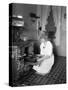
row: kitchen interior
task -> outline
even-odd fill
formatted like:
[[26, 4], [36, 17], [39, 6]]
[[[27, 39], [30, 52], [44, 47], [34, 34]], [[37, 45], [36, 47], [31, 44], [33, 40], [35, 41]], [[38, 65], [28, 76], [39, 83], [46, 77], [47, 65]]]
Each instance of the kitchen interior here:
[[[45, 5], [27, 4], [13, 3], [9, 5], [9, 85], [14, 86], [22, 86], [39, 85], [56, 84], [61, 84], [66, 83], [66, 7], [64, 6], [59, 6]], [[41, 53], [40, 52], [39, 44], [39, 40], [43, 32], [44, 34], [47, 30], [48, 34], [48, 36], [53, 45], [53, 50], [55, 58], [55, 61], [52, 69], [50, 73], [44, 76], [38, 75], [34, 73], [36, 72], [32, 69], [33, 65], [35, 65], [37, 57], [37, 54]], [[31, 20], [34, 23], [33, 25], [31, 22]], [[35, 21], [34, 19], [36, 19], [36, 23]]]

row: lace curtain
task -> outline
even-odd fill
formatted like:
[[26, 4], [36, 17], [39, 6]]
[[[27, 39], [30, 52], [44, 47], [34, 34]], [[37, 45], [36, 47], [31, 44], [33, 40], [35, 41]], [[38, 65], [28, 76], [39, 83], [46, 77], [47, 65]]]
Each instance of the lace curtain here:
[[[45, 30], [45, 26], [47, 23], [47, 19], [49, 15], [50, 11], [50, 6], [40, 5], [38, 6], [37, 7], [37, 15], [41, 17], [40, 18], [37, 22], [37, 29], [38, 31], [38, 27], [41, 26], [42, 26], [42, 28], [41, 35], [44, 30]], [[59, 6], [52, 6], [53, 14], [55, 24], [56, 28], [56, 32], [55, 37], [56, 35], [55, 43], [58, 47], [60, 44], [60, 33], [61, 19], [61, 7]]]
[[59, 6], [52, 6], [53, 14], [55, 24], [56, 28], [56, 32], [55, 37], [56, 35], [55, 43], [58, 47], [60, 44], [60, 33], [61, 21], [61, 7]]
[[41, 26], [42, 28], [41, 35], [44, 30], [45, 32], [45, 26], [47, 23], [47, 19], [49, 15], [50, 9], [50, 7], [48, 6], [42, 5], [38, 5], [37, 8], [37, 15], [40, 16], [40, 19], [38, 19], [37, 24], [37, 29], [38, 31], [38, 27]]
[[42, 13], [41, 19], [42, 27], [42, 31], [45, 31], [45, 26], [47, 23], [47, 19], [49, 15], [50, 9], [50, 7], [48, 6], [42, 6], [41, 15]]

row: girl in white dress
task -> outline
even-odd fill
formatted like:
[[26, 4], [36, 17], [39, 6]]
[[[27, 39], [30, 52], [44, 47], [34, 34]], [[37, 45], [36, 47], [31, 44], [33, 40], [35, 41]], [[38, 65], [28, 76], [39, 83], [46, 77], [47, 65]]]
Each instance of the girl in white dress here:
[[36, 73], [44, 75], [50, 72], [51, 69], [54, 63], [53, 47], [52, 44], [49, 40], [48, 42], [47, 35], [45, 39], [43, 38], [41, 38], [40, 51], [40, 55], [38, 55], [42, 57], [40, 58], [38, 58], [37, 61], [37, 65], [35, 65], [34, 64], [33, 69], [36, 70]]

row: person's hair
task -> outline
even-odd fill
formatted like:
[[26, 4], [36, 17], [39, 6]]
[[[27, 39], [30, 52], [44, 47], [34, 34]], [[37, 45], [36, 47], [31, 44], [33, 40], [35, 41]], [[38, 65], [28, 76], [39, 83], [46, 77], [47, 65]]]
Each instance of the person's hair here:
[[45, 33], [45, 32], [41, 35], [40, 39], [44, 39], [42, 38], [46, 39], [46, 36], [48, 40], [48, 33]]

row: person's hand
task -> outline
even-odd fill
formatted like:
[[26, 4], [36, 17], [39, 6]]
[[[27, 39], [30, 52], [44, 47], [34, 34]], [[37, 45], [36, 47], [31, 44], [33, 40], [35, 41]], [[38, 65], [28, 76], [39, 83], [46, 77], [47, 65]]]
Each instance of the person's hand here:
[[37, 64], [39, 67], [42, 63], [42, 61], [38, 61]]
[[37, 59], [42, 58], [44, 56], [40, 54], [38, 54], [37, 57]]

